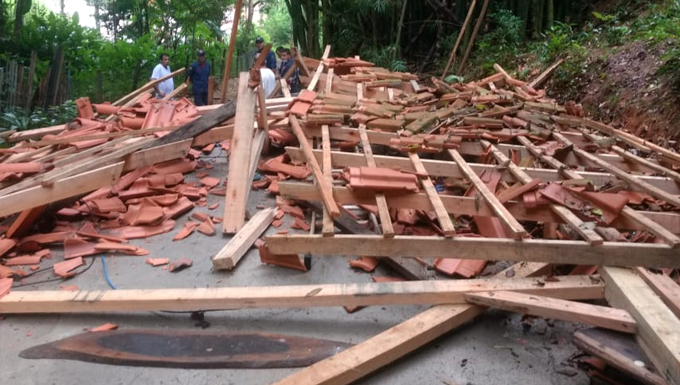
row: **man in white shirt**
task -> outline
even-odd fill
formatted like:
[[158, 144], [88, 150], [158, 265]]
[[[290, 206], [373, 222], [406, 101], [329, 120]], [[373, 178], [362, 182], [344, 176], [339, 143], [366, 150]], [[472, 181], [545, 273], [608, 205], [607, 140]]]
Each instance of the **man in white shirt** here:
[[[276, 85], [276, 76], [273, 71], [269, 68], [263, 63], [260, 67], [260, 73], [261, 77], [260, 82], [260, 86], [264, 89], [265, 98], [269, 98]], [[255, 60], [257, 60], [260, 54], [258, 51], [255, 56]]]
[[[171, 70], [169, 66], [169, 55], [164, 53], [160, 55], [160, 62], [154, 69], [151, 76], [150, 80], [155, 80], [166, 76], [171, 74]], [[154, 86], [156, 93], [158, 99], [161, 99], [172, 92], [174, 89], [174, 83], [173, 78], [169, 78], [164, 81], [159, 83]]]

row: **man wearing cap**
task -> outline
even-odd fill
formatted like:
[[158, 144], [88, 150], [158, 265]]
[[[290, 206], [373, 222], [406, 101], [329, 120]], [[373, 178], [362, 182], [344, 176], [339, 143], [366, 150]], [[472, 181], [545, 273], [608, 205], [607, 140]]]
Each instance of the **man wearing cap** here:
[[208, 89], [210, 70], [210, 64], [205, 59], [205, 52], [202, 50], [198, 50], [198, 60], [192, 63], [186, 80], [186, 84], [192, 83], [193, 87], [194, 102], [196, 106], [202, 106], [207, 105]]
[[[276, 58], [274, 53], [270, 50], [267, 55], [265, 59], [265, 66], [271, 70], [275, 73], [276, 73]], [[262, 37], [258, 36], [255, 42], [257, 50], [257, 53], [261, 53], [264, 47], [264, 40]]]

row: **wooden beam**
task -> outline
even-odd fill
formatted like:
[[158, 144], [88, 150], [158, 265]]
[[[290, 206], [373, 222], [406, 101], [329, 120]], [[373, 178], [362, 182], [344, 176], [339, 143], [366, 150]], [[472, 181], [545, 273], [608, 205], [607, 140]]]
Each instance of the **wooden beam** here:
[[[677, 207], [680, 207], [680, 199], [657, 187], [640, 180], [632, 176], [628, 173], [603, 161], [591, 154], [578, 148], [573, 148], [572, 150], [576, 155], [586, 159], [601, 168], [615, 175], [620, 179], [624, 181], [637, 190], [646, 192], [656, 198], [664, 201]], [[553, 133], [553, 135], [559, 135], [558, 133]]]
[[[450, 167], [456, 163], [448, 161], [421, 159], [429, 175], [458, 178], [464, 178], [458, 167]], [[359, 167], [367, 165], [363, 154], [334, 151], [331, 155], [333, 164], [338, 167]], [[395, 168], [406, 171], [416, 171], [409, 159], [401, 157], [374, 155], [378, 167]], [[529, 168], [519, 167], [532, 178], [539, 178], [546, 182], [560, 181], [564, 179], [557, 170], [538, 168]], [[680, 189], [674, 181], [668, 178], [652, 176], [636, 175], [635, 177], [670, 192], [680, 194]], [[598, 185], [603, 185], [617, 180], [611, 174], [598, 172], [577, 171], [576, 174]], [[306, 161], [300, 148], [291, 147], [286, 147], [287, 153], [296, 161]], [[479, 175], [485, 170], [493, 170], [498, 168], [494, 165], [470, 163], [470, 167]], [[505, 170], [501, 170], [505, 182], [515, 182], [515, 177]], [[371, 139], [374, 131], [368, 130], [369, 141], [374, 144], [378, 144]], [[334, 135], [338, 128], [334, 127], [330, 133], [331, 139], [337, 139]], [[314, 150], [314, 154], [320, 161], [322, 152]], [[360, 141], [358, 134], [354, 141]]]
[[503, 224], [513, 235], [515, 239], [522, 239], [527, 237], [528, 233], [524, 228], [508, 211], [495, 195], [477, 175], [467, 163], [461, 155], [454, 148], [448, 151], [461, 171], [481, 195]]
[[222, 90], [220, 103], [224, 104], [225, 103], [228, 90], [229, 76], [230, 76], [233, 54], [236, 44], [238, 29], [241, 11], [242, 10], [243, 0], [236, 0], [234, 11], [234, 17], [232, 21], [232, 28], [230, 36], [229, 47], [225, 59], [225, 66], [222, 81]]
[[[375, 199], [382, 230], [382, 235], [387, 238], [393, 238], [395, 234], [389, 209], [386, 198], [384, 193], [375, 193]], [[373, 151], [366, 132], [366, 128], [363, 124], [359, 124], [359, 129], [363, 151], [366, 158], [366, 162], [369, 167], [377, 167], [373, 154]], [[330, 152], [329, 154], [329, 160], [330, 158]]]
[[271, 251], [278, 254], [289, 253], [311, 253], [316, 255], [335, 256], [343, 255], [348, 256], [356, 255], [369, 256], [397, 255], [409, 257], [419, 257], [522, 261], [568, 264], [661, 267], [680, 268], [680, 260], [677, 256], [677, 251], [666, 245], [632, 243], [606, 242], [598, 246], [591, 246], [585, 242], [575, 241], [529, 239], [520, 242], [502, 238], [478, 238], [458, 237], [451, 239], [432, 236], [396, 236], [390, 240], [379, 236], [359, 235], [344, 235], [340, 234], [331, 239], [318, 236], [300, 235], [274, 235], [268, 237], [268, 244]]
[[[456, 52], [461, 42], [471, 18], [474, 11], [477, 0], [473, 0], [468, 9], [468, 12], [465, 19], [463, 24], [458, 33], [457, 39], [451, 52], [446, 66], [441, 76], [440, 80], [444, 81], [446, 75], [453, 61]], [[414, 89], [415, 93], [418, 91]]]
[[269, 227], [275, 216], [276, 210], [272, 208], [268, 208], [260, 211], [252, 217], [213, 259], [213, 268], [217, 270], [225, 269], [229, 270], [233, 269], [240, 260], [247, 252], [260, 235]]
[[[484, 311], [483, 307], [471, 305], [440, 305], [431, 308], [385, 331], [335, 355], [294, 373], [272, 385], [344, 385], [349, 384], [423, 346], [441, 336], [472, 320]], [[516, 278], [531, 276], [532, 271], [528, 269], [520, 271], [520, 264], [512, 266], [517, 269]], [[505, 272], [494, 275], [495, 279], [506, 278]], [[535, 269], [541, 269], [545, 266], [541, 265]]]
[[[653, 234], [667, 242], [671, 247], [675, 248], [680, 247], [680, 238], [671, 233], [661, 226], [640, 215], [635, 211], [626, 205], [622, 210], [622, 215], [626, 217], [637, 221], [649, 231]], [[526, 146], [535, 156], [545, 163], [556, 169], [563, 174], [569, 179], [579, 180], [584, 178], [572, 170], [568, 169], [565, 165], [553, 157], [544, 154], [542, 150], [537, 147], [526, 138], [518, 138], [520, 142]], [[574, 147], [568, 139], [558, 133], [553, 133], [558, 139], [572, 148], [572, 152], [581, 151]], [[605, 161], [604, 163], [608, 165]]]
[[324, 60], [327, 59], [330, 53], [331, 46], [327, 45], [317, 68], [314, 75], [307, 88], [307, 90], [314, 91], [319, 81], [320, 77], [323, 72], [324, 66]]
[[187, 139], [187, 140], [176, 142], [131, 153], [123, 158], [125, 162], [123, 172], [131, 171], [145, 166], [185, 157], [190, 149], [191, 149], [192, 139]]
[[538, 295], [500, 291], [498, 292], [490, 292], [470, 293], [466, 294], [466, 300], [470, 303], [518, 313], [571, 322], [583, 323], [608, 329], [635, 334], [637, 327], [636, 322], [627, 311], [609, 307], [551, 298]]
[[604, 295], [604, 285], [586, 276], [570, 276], [562, 278], [559, 282], [547, 282], [540, 287], [533, 278], [521, 278], [510, 280], [477, 279], [472, 281], [462, 280], [422, 281], [381, 283], [353, 283], [248, 287], [195, 288], [130, 290], [58, 291], [13, 291], [0, 300], [0, 314], [27, 313], [60, 313], [149, 311], [162, 310], [183, 311], [217, 309], [294, 308], [352, 306], [431, 304], [465, 303], [464, 294], [470, 292], [508, 290], [552, 296], [565, 299], [601, 299]]
[[237, 101], [234, 136], [231, 141], [231, 153], [229, 159], [229, 164], [227, 189], [225, 198], [224, 219], [222, 230], [224, 234], [230, 234], [237, 233], [244, 225], [247, 202], [252, 180], [248, 180], [250, 173], [250, 167], [243, 167], [251, 164], [251, 156], [255, 115], [256, 92], [248, 86], [249, 72], [241, 72], [239, 80], [239, 89]]
[[[322, 143], [323, 159], [322, 166], [323, 178], [327, 181], [325, 182], [332, 186], [333, 180], [332, 176], [331, 149], [329, 130], [328, 125], [322, 125]], [[324, 205], [322, 212], [323, 223], [322, 228], [322, 234], [325, 236], [334, 236], [334, 228], [333, 219]]]
[[643, 280], [631, 271], [626, 269], [604, 266], [599, 269], [606, 283], [605, 295], [610, 304], [628, 311], [638, 323], [638, 333], [636, 339], [642, 348], [663, 377], [671, 383], [676, 384], [680, 383], [680, 321]]
[[556, 68], [558, 68], [564, 61], [563, 59], [559, 59], [558, 61], [549, 67], [544, 71], [540, 74], [533, 80], [529, 83], [529, 86], [533, 88], [540, 87], [544, 81], [548, 79], [548, 78]]
[[[446, 237], [452, 237], [455, 233], [455, 229], [453, 224], [430, 177], [429, 176], [420, 179], [423, 188], [428, 196], [436, 214], [440, 225], [443, 232]], [[427, 172], [417, 153], [409, 152], [408, 154], [415, 170], [419, 174], [423, 174], [427, 175]]]
[[[471, 197], [439, 195], [446, 209], [450, 214], [465, 215], [493, 216], [493, 212], [486, 202], [480, 202]], [[548, 208], [540, 208], [529, 209], [524, 206], [522, 202], [510, 202], [505, 205], [512, 215], [519, 220], [526, 220], [540, 222], [572, 223], [553, 212]], [[422, 193], [416, 193], [405, 195], [390, 195], [386, 196], [389, 207], [398, 208], [408, 208], [432, 211], [433, 208], [426, 194]], [[281, 195], [294, 199], [311, 201], [316, 200], [322, 200], [317, 188], [311, 185], [297, 182], [284, 182], [279, 183]], [[642, 216], [663, 225], [668, 231], [680, 233], [680, 215], [671, 213], [637, 211]], [[345, 187], [335, 186], [333, 190], [334, 199], [343, 204], [361, 204], [370, 205], [374, 204], [374, 198], [354, 193]], [[616, 228], [646, 230], [639, 222], [619, 215], [611, 225]]]
[[680, 318], [680, 285], [668, 276], [661, 274], [656, 274], [651, 272], [644, 268], [639, 267], [635, 269], [637, 273], [661, 299], [676, 316], [676, 317]]
[[110, 185], [119, 178], [123, 167], [123, 162], [118, 162], [113, 164], [58, 180], [50, 188], [39, 186], [8, 194], [0, 197], [0, 217], [4, 217], [27, 209], [61, 200], [92, 191], [102, 187]]
[[[580, 219], [567, 208], [563, 206], [551, 203], [549, 207], [555, 213], [565, 222], [569, 224], [580, 235], [591, 245], [599, 245], [603, 243], [604, 239], [589, 227]], [[508, 168], [511, 174], [517, 178], [521, 183], [526, 184], [534, 180], [526, 172], [516, 165], [504, 154], [489, 142], [485, 141], [480, 142], [486, 149], [490, 148], [492, 156], [502, 165]]]
[[326, 208], [331, 216], [336, 217], [340, 215], [340, 210], [335, 201], [332, 194], [332, 187], [324, 177], [317, 160], [314, 156], [313, 150], [302, 130], [297, 119], [294, 115], [290, 115], [289, 117], [291, 125], [296, 136], [305, 155], [307, 163], [311, 169], [314, 176], [317, 182], [317, 185], [321, 194]]

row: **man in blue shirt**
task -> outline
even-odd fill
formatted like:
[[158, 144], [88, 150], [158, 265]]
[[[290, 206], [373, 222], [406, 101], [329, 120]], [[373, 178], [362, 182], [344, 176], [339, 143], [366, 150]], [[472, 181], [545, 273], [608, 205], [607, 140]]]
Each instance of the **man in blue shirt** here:
[[205, 52], [202, 50], [198, 50], [198, 60], [191, 64], [188, 76], [186, 81], [187, 85], [192, 82], [193, 88], [194, 102], [196, 106], [203, 106], [207, 105], [208, 89], [210, 70], [210, 64], [205, 59]]
[[[270, 69], [275, 73], [276, 73], [276, 58], [274, 52], [270, 50], [267, 55], [265, 59], [265, 66]], [[257, 53], [261, 53], [264, 47], [264, 40], [263, 38], [258, 36], [256, 39], [255, 44], [257, 49]]]

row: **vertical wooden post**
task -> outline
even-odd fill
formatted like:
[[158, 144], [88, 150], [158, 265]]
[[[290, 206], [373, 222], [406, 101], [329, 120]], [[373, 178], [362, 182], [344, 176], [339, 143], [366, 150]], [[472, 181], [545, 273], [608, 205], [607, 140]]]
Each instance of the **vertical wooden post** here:
[[474, 44], [475, 39], [480, 28], [483, 22], [486, 12], [488, 6], [489, 0], [485, 0], [482, 7], [479, 17], [475, 26], [464, 56], [459, 66], [457, 73], [459, 75], [464, 67]]
[[207, 105], [212, 105], [214, 100], [214, 77], [210, 76], [208, 80], [208, 90], [207, 101]]
[[30, 109], [31, 107], [31, 103], [33, 95], [34, 81], [35, 73], [37, 58], [37, 52], [32, 50], [31, 54], [27, 84], [26, 101], [25, 108]]
[[459, 33], [456, 41], [452, 50], [447, 64], [442, 74], [441, 79], [443, 81], [452, 63], [455, 56], [455, 52], [456, 52], [464, 35], [468, 25], [473, 13], [477, 0], [473, 0], [470, 6], [466, 17]]
[[24, 75], [24, 65], [18, 65], [17, 68], [16, 92], [14, 102], [14, 106], [20, 106], [25, 97], [23, 91], [24, 85], [23, 81]]
[[221, 102], [223, 105], [226, 101], [226, 97], [228, 86], [229, 78], [236, 39], [242, 6], [243, 4], [243, 0], [238, 0], [236, 1], [234, 18], [232, 28], [225, 66], [222, 84]]

